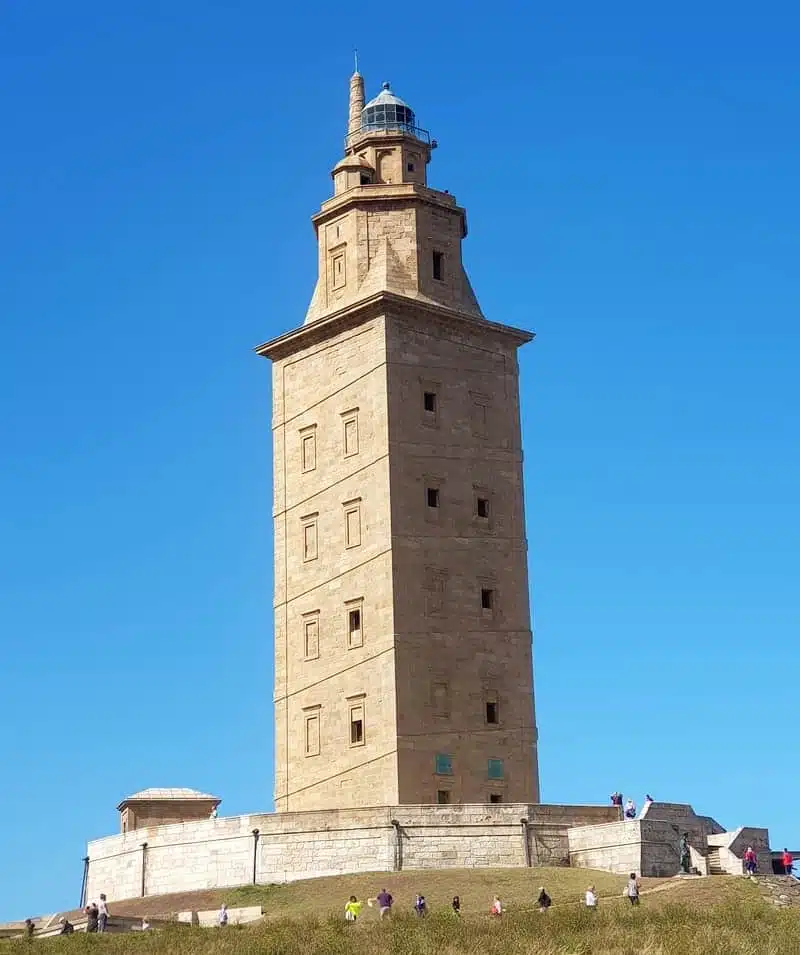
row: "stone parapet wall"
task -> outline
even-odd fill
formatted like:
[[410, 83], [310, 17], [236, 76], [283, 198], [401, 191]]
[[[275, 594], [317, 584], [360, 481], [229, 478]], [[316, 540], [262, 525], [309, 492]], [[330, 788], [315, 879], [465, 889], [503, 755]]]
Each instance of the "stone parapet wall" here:
[[761, 871], [770, 871], [769, 838], [767, 829], [743, 828], [730, 833], [721, 831], [721, 826], [709, 817], [697, 816], [690, 805], [653, 803], [638, 819], [606, 824], [577, 827], [568, 829], [569, 857], [570, 865], [605, 870], [622, 874], [633, 871], [648, 877], [672, 877], [680, 871], [680, 840], [684, 832], [688, 834], [692, 868], [702, 875], [709, 874], [709, 848], [718, 850], [723, 872], [741, 873], [741, 856], [747, 845], [752, 845], [758, 856]]
[[524, 804], [492, 805], [411, 806], [291, 813], [246, 815], [142, 829], [89, 842], [88, 898], [94, 898], [104, 891], [111, 900], [238, 885], [254, 882], [275, 883], [354, 872], [390, 871], [402, 868], [456, 868], [567, 864], [569, 856], [567, 828], [617, 818], [614, 807], [549, 806]]
[[[569, 859], [572, 866], [599, 869], [624, 874], [631, 872], [650, 877], [669, 877], [678, 873], [680, 866], [679, 839], [674, 824], [659, 820], [636, 819], [611, 824], [573, 828], [568, 831]], [[704, 854], [693, 850], [693, 863], [705, 874]]]
[[571, 866], [605, 870], [617, 873], [641, 872], [642, 846], [641, 821], [635, 820], [572, 828], [568, 830], [569, 861]]

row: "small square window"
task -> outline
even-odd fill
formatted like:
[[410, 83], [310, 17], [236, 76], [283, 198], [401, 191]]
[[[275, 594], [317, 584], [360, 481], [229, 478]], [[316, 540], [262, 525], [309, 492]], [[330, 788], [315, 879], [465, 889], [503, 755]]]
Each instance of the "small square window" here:
[[435, 414], [437, 410], [437, 396], [435, 392], [425, 391], [423, 395], [423, 405], [425, 412]]
[[335, 289], [344, 287], [346, 283], [345, 270], [345, 257], [344, 253], [334, 254], [332, 261], [332, 287]]
[[360, 503], [356, 501], [345, 502], [344, 508], [345, 526], [345, 548], [359, 547], [361, 543], [361, 519]]
[[499, 780], [504, 778], [504, 767], [502, 759], [489, 759], [487, 766], [487, 774], [489, 779], [494, 779]]
[[342, 414], [343, 426], [343, 453], [345, 457], [352, 456], [358, 454], [359, 448], [358, 419], [358, 413], [356, 409]]
[[356, 745], [364, 743], [363, 725], [363, 721], [360, 719], [353, 719], [351, 722], [351, 744]]
[[489, 797], [489, 802], [493, 804], [503, 803], [503, 798], [502, 794], [495, 793], [491, 793]]
[[304, 659], [309, 660], [315, 659], [319, 657], [319, 611], [311, 613], [303, 616], [303, 631]]
[[431, 508], [439, 508], [439, 489], [428, 487], [426, 491], [427, 506]]
[[472, 433], [476, 436], [484, 438], [488, 437], [488, 408], [489, 400], [486, 396], [478, 395], [473, 395], [473, 401], [471, 413], [471, 423]]
[[448, 754], [436, 754], [435, 761], [435, 773], [438, 775], [453, 775], [452, 764], [452, 756]]
[[481, 588], [481, 606], [483, 610], [492, 610], [494, 607], [494, 590], [490, 588]]
[[477, 516], [483, 519], [489, 519], [489, 499], [485, 497], [478, 497], [476, 502]]
[[313, 515], [302, 519], [302, 558], [304, 562], [311, 561], [317, 559], [318, 553], [317, 515]]
[[346, 603], [347, 623], [347, 645], [348, 649], [359, 647], [363, 645], [363, 601], [360, 599]]
[[313, 713], [310, 713], [305, 716], [305, 756], [314, 756], [319, 755], [321, 746], [320, 737], [320, 714], [318, 706]]
[[447, 682], [434, 682], [432, 686], [432, 703], [434, 711], [434, 715], [438, 717], [447, 717], [450, 715], [449, 686]]
[[440, 251], [434, 250], [432, 254], [433, 274], [434, 280], [441, 281], [443, 280], [443, 255]]
[[360, 173], [360, 184], [362, 185], [371, 184], [371, 176], [367, 173]]
[[442, 805], [446, 805], [451, 803], [451, 794], [449, 790], [437, 790], [437, 804]]
[[316, 468], [316, 426], [313, 426], [300, 432], [301, 452], [301, 469], [303, 473], [311, 471]]
[[415, 166], [413, 162], [408, 162], [407, 165], [407, 171], [412, 174], [415, 170]]
[[364, 728], [364, 709], [363, 704], [350, 706], [350, 746], [363, 745], [365, 741]]
[[499, 718], [498, 705], [496, 701], [486, 701], [486, 724], [499, 724]]
[[431, 615], [437, 615], [442, 613], [444, 609], [444, 603], [447, 584], [447, 573], [443, 570], [431, 568], [425, 568], [425, 584], [426, 614]]

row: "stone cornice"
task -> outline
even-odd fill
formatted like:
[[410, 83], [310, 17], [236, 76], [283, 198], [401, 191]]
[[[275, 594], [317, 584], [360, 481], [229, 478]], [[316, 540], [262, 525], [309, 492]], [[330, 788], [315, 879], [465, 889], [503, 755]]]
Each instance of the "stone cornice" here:
[[326, 317], [294, 329], [256, 347], [256, 354], [274, 361], [287, 357], [299, 349], [326, 339], [381, 314], [387, 314], [413, 321], [435, 322], [469, 332], [483, 338], [497, 336], [509, 341], [518, 347], [534, 339], [534, 333], [518, 328], [471, 317], [448, 308], [386, 291], [381, 291], [368, 298], [346, 307]]
[[319, 212], [311, 217], [316, 231], [321, 224], [341, 213], [343, 209], [352, 206], [362, 207], [374, 203], [390, 201], [397, 203], [404, 201], [409, 202], [421, 202], [461, 216], [463, 223], [463, 236], [467, 235], [466, 210], [458, 205], [452, 195], [434, 190], [416, 183], [401, 183], [397, 184], [369, 184], [354, 187], [324, 202], [320, 208]]

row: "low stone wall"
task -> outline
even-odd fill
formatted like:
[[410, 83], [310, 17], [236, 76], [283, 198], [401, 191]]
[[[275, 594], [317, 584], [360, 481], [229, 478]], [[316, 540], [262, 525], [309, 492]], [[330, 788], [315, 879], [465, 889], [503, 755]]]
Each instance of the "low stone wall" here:
[[597, 825], [568, 829], [569, 860], [572, 866], [605, 870], [617, 873], [641, 872], [641, 822], [637, 820]]
[[[178, 913], [177, 921], [201, 927], [219, 927], [219, 909], [214, 910], [188, 911]], [[262, 906], [228, 907], [228, 926], [245, 925], [264, 918]]]
[[[679, 838], [672, 824], [660, 820], [636, 819], [609, 825], [592, 826], [570, 829], [568, 833], [570, 852], [570, 864], [574, 866], [601, 869], [621, 874], [633, 872], [647, 877], [669, 877], [678, 873], [680, 865]], [[706, 874], [704, 854], [692, 849], [692, 863], [702, 874]]]
[[618, 818], [618, 810], [605, 806], [556, 806], [517, 804], [492, 805], [378, 807], [374, 809], [247, 815], [136, 830], [90, 842], [87, 897], [96, 898], [102, 891], [112, 900], [253, 883], [275, 883], [356, 872], [427, 868], [488, 867], [569, 864], [568, 829], [572, 826], [590, 825]]

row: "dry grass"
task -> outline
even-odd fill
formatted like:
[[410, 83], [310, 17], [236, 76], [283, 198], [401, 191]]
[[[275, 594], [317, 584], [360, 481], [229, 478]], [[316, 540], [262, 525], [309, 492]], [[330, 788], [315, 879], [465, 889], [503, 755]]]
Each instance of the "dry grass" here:
[[[485, 870], [464, 872], [403, 873], [323, 880], [273, 888], [246, 887], [223, 893], [233, 905], [265, 900], [271, 918], [252, 927], [220, 929], [189, 929], [114, 936], [83, 936], [34, 942], [57, 955], [90, 951], [112, 955], [691, 955], [789, 955], [800, 952], [800, 911], [773, 909], [760, 900], [757, 889], [743, 879], [716, 878], [664, 885], [644, 896], [635, 910], [621, 898], [621, 879], [607, 874], [570, 870]], [[389, 923], [380, 923], [372, 909], [353, 927], [341, 918], [345, 894], [372, 895], [385, 884], [398, 898], [398, 911]], [[601, 893], [600, 908], [594, 913], [571, 901], [590, 879]], [[431, 916], [421, 921], [409, 913], [412, 892], [424, 891], [434, 905]], [[557, 903], [545, 916], [529, 909], [537, 889], [543, 882]], [[507, 914], [495, 921], [486, 914], [494, 890], [510, 904]], [[461, 920], [450, 914], [445, 904], [457, 890], [466, 906]], [[7, 943], [9, 955], [27, 943]]]
[[[593, 883], [601, 897], [619, 898], [626, 878], [605, 872], [560, 868], [510, 869], [428, 870], [407, 870], [402, 872], [357, 874], [316, 879], [271, 886], [244, 886], [237, 888], [129, 900], [111, 905], [112, 914], [155, 917], [188, 910], [211, 910], [226, 902], [229, 906], [262, 905], [269, 918], [294, 918], [340, 916], [346, 900], [352, 893], [365, 900], [385, 887], [396, 897], [398, 910], [410, 910], [417, 891], [425, 894], [432, 910], [448, 909], [453, 895], [460, 895], [464, 913], [487, 913], [494, 894], [498, 893], [511, 911], [521, 911], [532, 907], [540, 885], [546, 886], [556, 905], [579, 903], [588, 884]], [[665, 880], [645, 879], [642, 883], [646, 890]]]

